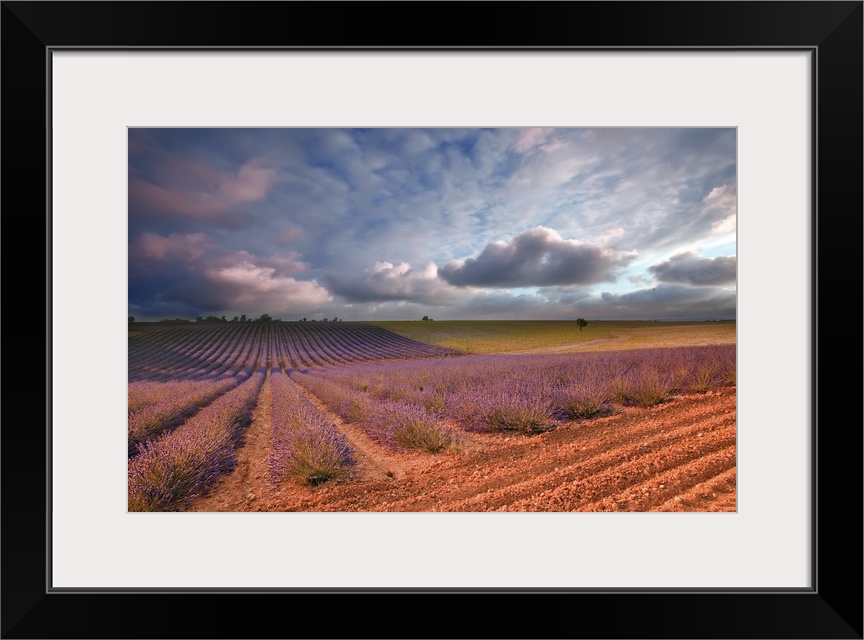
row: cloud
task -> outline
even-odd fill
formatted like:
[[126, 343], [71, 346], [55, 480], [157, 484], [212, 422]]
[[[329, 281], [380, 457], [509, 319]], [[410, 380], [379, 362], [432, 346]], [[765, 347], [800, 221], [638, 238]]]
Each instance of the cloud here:
[[186, 158], [169, 158], [155, 169], [149, 179], [139, 176], [131, 178], [129, 186], [130, 212], [142, 208], [152, 211], [203, 220], [213, 220], [235, 211], [239, 206], [264, 199], [277, 176], [275, 169], [266, 167], [262, 159], [253, 159], [239, 167], [236, 172], [223, 171], [203, 161]]
[[548, 144], [549, 137], [556, 131], [551, 128], [530, 128], [521, 130], [516, 141], [513, 146], [515, 150], [522, 154], [526, 154], [538, 149], [543, 150]]
[[599, 282], [618, 295], [629, 289], [648, 290], [656, 284], [697, 286], [706, 296], [732, 258], [701, 263], [702, 257], [677, 258], [695, 247], [732, 257], [735, 253], [736, 201], [735, 129], [607, 128], [516, 129], [427, 128], [134, 129], [129, 133], [129, 305], [140, 316], [147, 304], [173, 315], [197, 310], [180, 304], [181, 291], [210, 305], [193, 316], [240, 299], [240, 280], [267, 308], [244, 308], [240, 313], [278, 313], [269, 305], [279, 291], [305, 301], [334, 299], [306, 316], [343, 314], [346, 309], [360, 319], [365, 313], [443, 317], [531, 317], [566, 317], [584, 301], [598, 300]]
[[737, 256], [730, 256], [711, 258], [701, 258], [694, 252], [685, 252], [673, 256], [669, 259], [649, 267], [649, 271], [661, 282], [688, 284], [698, 286], [713, 286], [735, 283], [737, 270]]
[[735, 227], [735, 130], [730, 128], [704, 129], [651, 129], [599, 128], [595, 129], [557, 129], [553, 140], [560, 145], [553, 151], [542, 132], [521, 130], [522, 149], [532, 149], [531, 144], [541, 144], [543, 153], [526, 153], [509, 177], [506, 193], [499, 193], [501, 205], [496, 211], [500, 228], [508, 229], [507, 222], [518, 224], [519, 218], [553, 228], [564, 236], [597, 241], [612, 229], [624, 229], [625, 233], [608, 239], [609, 246], [639, 250], [642, 255], [658, 249], [670, 254], [693, 245], [693, 238], [711, 234], [726, 234]]
[[275, 231], [271, 239], [275, 243], [281, 245], [289, 245], [293, 244], [304, 237], [305, 233], [302, 229], [296, 228], [284, 228], [278, 231]]
[[454, 261], [439, 269], [439, 275], [450, 284], [457, 286], [503, 286], [514, 287], [589, 284], [614, 280], [618, 269], [634, 259], [634, 253], [614, 252], [605, 247], [572, 240], [564, 240], [555, 230], [540, 226], [517, 235], [508, 242], [500, 241], [489, 243], [477, 257]]
[[185, 234], [171, 234], [164, 236], [149, 232], [145, 232], [140, 234], [134, 243], [130, 245], [130, 259], [136, 259], [154, 262], [179, 261], [188, 261], [195, 260], [203, 256], [211, 247], [207, 234], [203, 233]]
[[[622, 293], [603, 292], [598, 294], [589, 290], [571, 290], [567, 288], [543, 288], [535, 293], [509, 297], [510, 305], [506, 292], [496, 292], [487, 297], [489, 306], [497, 306], [502, 312], [500, 317], [517, 317], [521, 319], [572, 319], [579, 317], [608, 320], [691, 320], [734, 319], [736, 315], [736, 293], [734, 287], [696, 287], [679, 284], [663, 284]], [[467, 307], [481, 306], [482, 297], [478, 296]]]
[[302, 281], [289, 277], [276, 275], [276, 269], [260, 266], [246, 261], [227, 267], [212, 267], [205, 270], [202, 279], [207, 285], [195, 291], [185, 290], [185, 300], [196, 300], [202, 307], [237, 310], [247, 309], [254, 312], [270, 310], [271, 315], [282, 315], [288, 313], [300, 313], [315, 310], [332, 300], [329, 293], [315, 281]]
[[464, 305], [463, 313], [473, 319], [503, 319], [516, 318], [524, 320], [533, 319], [550, 319], [550, 310], [554, 314], [556, 310], [550, 309], [549, 299], [539, 294], [514, 294], [506, 291], [493, 291], [475, 296]]
[[715, 187], [703, 200], [706, 212], [713, 216], [712, 231], [715, 234], [722, 234], [735, 233], [737, 225], [737, 190], [726, 183], [720, 187]]
[[278, 276], [285, 276], [292, 275], [309, 271], [309, 265], [302, 261], [296, 252], [292, 252], [282, 255], [278, 254], [261, 257], [257, 257], [250, 254], [250, 262], [257, 263], [264, 267], [272, 269], [274, 274]]
[[356, 302], [374, 302], [401, 301], [440, 305], [451, 304], [467, 296], [438, 278], [438, 268], [430, 261], [423, 269], [414, 269], [407, 261], [395, 265], [389, 262], [377, 262], [356, 276], [330, 273], [323, 280], [330, 292]]
[[678, 320], [731, 319], [736, 317], [736, 295], [734, 289], [727, 288], [691, 287], [679, 284], [662, 284], [655, 287], [621, 294], [605, 293], [581, 301], [573, 307], [582, 317], [589, 318], [619, 320]]
[[205, 233], [160, 235], [145, 231], [129, 247], [129, 307], [147, 315], [156, 315], [170, 309], [182, 309], [183, 313], [209, 312], [284, 315], [290, 313], [307, 313], [321, 308], [332, 300], [330, 293], [313, 279], [299, 280], [293, 276], [310, 270], [295, 252], [258, 256], [248, 251], [226, 249], [215, 244], [210, 236]]

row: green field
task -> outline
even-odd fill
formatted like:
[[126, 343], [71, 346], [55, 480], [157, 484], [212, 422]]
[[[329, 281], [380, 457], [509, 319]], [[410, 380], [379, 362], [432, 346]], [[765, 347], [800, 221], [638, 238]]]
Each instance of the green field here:
[[734, 344], [736, 340], [736, 321], [696, 322], [619, 321], [590, 321], [581, 332], [574, 321], [517, 321], [378, 321], [366, 322], [415, 340], [477, 354], [499, 353], [601, 351], [674, 346], [695, 346], [715, 344]]

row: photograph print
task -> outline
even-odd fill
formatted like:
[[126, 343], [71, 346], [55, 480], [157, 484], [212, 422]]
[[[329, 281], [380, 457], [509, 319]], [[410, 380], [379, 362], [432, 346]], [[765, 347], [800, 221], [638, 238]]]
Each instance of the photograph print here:
[[736, 128], [129, 128], [128, 140], [128, 512], [736, 512]]

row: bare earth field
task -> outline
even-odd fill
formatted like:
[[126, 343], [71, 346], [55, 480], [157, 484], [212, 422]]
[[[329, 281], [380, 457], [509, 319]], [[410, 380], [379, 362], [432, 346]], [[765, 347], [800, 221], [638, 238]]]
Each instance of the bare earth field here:
[[381, 511], [402, 512], [455, 511], [736, 511], [736, 396], [734, 387], [704, 394], [680, 396], [651, 409], [628, 407], [614, 415], [589, 421], [565, 423], [554, 431], [535, 436], [467, 433], [456, 450], [436, 455], [417, 452], [398, 453], [384, 448], [333, 414], [328, 414], [355, 449], [357, 462], [344, 477], [312, 488], [286, 482], [274, 487], [267, 480], [270, 420], [268, 380], [238, 456], [237, 469], [219, 480], [209, 495], [193, 502], [191, 511]]

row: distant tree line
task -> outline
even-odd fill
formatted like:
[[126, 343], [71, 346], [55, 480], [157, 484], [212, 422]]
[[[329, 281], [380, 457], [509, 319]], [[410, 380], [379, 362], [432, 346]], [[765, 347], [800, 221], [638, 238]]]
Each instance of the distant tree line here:
[[245, 314], [238, 316], [235, 315], [231, 320], [227, 320], [225, 315], [219, 317], [211, 315], [205, 317], [199, 316], [195, 319], [197, 323], [236, 323], [259, 322], [264, 323], [276, 321], [281, 323], [281, 319], [275, 319], [267, 313], [265, 313], [258, 317], [249, 317]]
[[[283, 322], [282, 318], [273, 318], [270, 314], [264, 313], [257, 317], [251, 317], [244, 314], [236, 316], [229, 320], [224, 315], [220, 316], [210, 315], [206, 316], [197, 316], [194, 322], [203, 324], [210, 323], [256, 323]], [[165, 318], [155, 321], [161, 323], [191, 323], [191, 320], [177, 317], [173, 319]], [[330, 319], [326, 317], [321, 322], [343, 322], [343, 319], [336, 317]], [[316, 322], [315, 318], [310, 320], [305, 317], [298, 321], [305, 322]], [[129, 325], [137, 321], [133, 316], [129, 316]]]

